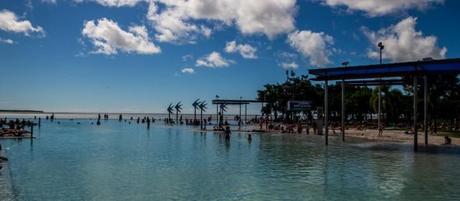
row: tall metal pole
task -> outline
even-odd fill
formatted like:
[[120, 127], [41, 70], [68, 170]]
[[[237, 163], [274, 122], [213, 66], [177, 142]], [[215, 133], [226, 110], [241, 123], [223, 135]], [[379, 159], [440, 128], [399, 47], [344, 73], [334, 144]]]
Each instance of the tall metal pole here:
[[[381, 129], [381, 87], [379, 84], [378, 89], [378, 129]], [[380, 132], [379, 133], [380, 135]]]
[[413, 120], [414, 138], [414, 151], [417, 151], [418, 149], [418, 140], [417, 123], [417, 87], [417, 78], [418, 77], [414, 76], [413, 85]]
[[244, 121], [246, 124], [247, 120], [247, 104], [245, 104], [245, 114]]
[[264, 106], [264, 102], [262, 102], [261, 105], [261, 115], [260, 119], [257, 120], [260, 121], [263, 119], [264, 112], [263, 111]]
[[428, 145], [428, 136], [427, 113], [428, 105], [427, 98], [428, 90], [427, 81], [427, 77], [425, 74], [423, 78], [424, 80], [424, 129], [425, 145]]
[[345, 141], [345, 104], [344, 100], [345, 90], [345, 82], [346, 81], [342, 80], [341, 88], [341, 125], [342, 137], [342, 141]]
[[[379, 133], [380, 135], [381, 123], [381, 86], [379, 82], [378, 91], [378, 127]], [[382, 63], [382, 54], [384, 47], [384, 46], [381, 41], [378, 45], [378, 46], [380, 50], [380, 66]]]
[[241, 129], [241, 124], [242, 123], [241, 119], [242, 121], [241, 117], [242, 111], [242, 107], [241, 103], [242, 101], [242, 97], [240, 97], [239, 110], [239, 118], [238, 119], [239, 123], [238, 121], [239, 129]]
[[324, 88], [325, 92], [324, 97], [324, 118], [325, 136], [325, 145], [328, 145], [328, 114], [328, 80], [325, 80], [325, 84]]

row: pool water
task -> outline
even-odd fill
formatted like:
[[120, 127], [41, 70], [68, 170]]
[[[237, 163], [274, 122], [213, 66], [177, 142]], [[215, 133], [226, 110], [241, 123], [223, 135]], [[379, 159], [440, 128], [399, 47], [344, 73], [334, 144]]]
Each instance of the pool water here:
[[41, 128], [35, 128], [36, 140], [0, 140], [10, 161], [0, 172], [0, 200], [218, 200], [397, 200], [460, 200], [460, 151], [454, 147], [440, 148], [414, 153], [410, 144], [381, 144], [359, 140], [350, 140], [345, 143], [331, 139], [331, 144], [326, 147], [321, 136], [311, 136], [264, 134], [253, 134], [252, 142], [247, 140], [247, 133], [233, 133], [229, 141], [225, 140], [221, 134], [210, 132], [204, 133], [188, 126], [168, 126], [161, 123], [153, 124], [148, 131], [145, 125], [111, 120], [103, 121], [101, 126], [91, 125], [89, 120], [60, 120], [55, 122], [43, 121]]

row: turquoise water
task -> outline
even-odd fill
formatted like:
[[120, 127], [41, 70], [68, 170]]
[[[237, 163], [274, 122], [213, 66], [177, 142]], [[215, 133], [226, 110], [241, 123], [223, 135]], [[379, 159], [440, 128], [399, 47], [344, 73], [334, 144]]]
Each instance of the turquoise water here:
[[0, 200], [364, 200], [460, 200], [460, 152], [454, 148], [445, 148], [414, 154], [410, 145], [384, 145], [362, 141], [355, 141], [344, 144], [332, 140], [331, 146], [325, 147], [321, 137], [311, 136], [253, 135], [253, 142], [248, 142], [246, 133], [233, 133], [231, 140], [227, 141], [220, 135], [212, 132], [202, 133], [190, 127], [171, 127], [156, 123], [148, 131], [144, 125], [122, 123], [113, 120], [105, 121], [99, 127], [82, 120], [78, 126], [76, 121], [60, 120], [60, 124], [44, 121], [40, 129], [35, 130], [36, 140], [0, 140], [10, 160], [0, 174]]

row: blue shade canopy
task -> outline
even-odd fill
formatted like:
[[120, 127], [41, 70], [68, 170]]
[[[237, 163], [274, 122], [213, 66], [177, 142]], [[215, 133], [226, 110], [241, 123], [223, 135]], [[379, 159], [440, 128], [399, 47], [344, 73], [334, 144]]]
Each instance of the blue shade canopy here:
[[356, 66], [315, 69], [309, 70], [309, 73], [316, 76], [315, 80], [329, 80], [352, 79], [380, 78], [387, 77], [394, 77], [412, 75], [420, 75], [436, 73], [460, 73], [460, 58], [453, 59], [435, 60], [409, 62], [385, 64]]

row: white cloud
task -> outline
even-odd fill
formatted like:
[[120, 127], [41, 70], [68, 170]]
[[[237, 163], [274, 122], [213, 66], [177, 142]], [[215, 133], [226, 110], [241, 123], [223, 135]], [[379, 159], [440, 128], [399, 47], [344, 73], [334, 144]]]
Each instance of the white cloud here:
[[205, 21], [209, 23], [215, 22], [222, 23], [226, 25], [236, 25], [243, 34], [256, 34], [260, 33], [265, 34], [268, 38], [273, 38], [277, 35], [294, 30], [294, 17], [296, 0], [285, 0], [281, 1], [277, 0], [184, 0], [158, 0], [150, 2], [147, 19], [151, 21], [157, 33], [156, 38], [161, 41], [166, 42], [193, 42], [198, 36], [203, 35], [209, 37], [212, 32], [210, 28], [202, 25], [198, 25], [199, 21]]
[[14, 44], [14, 41], [10, 39], [4, 39], [0, 38], [0, 44], [10, 44], [8, 45]]
[[182, 61], [185, 62], [192, 60], [193, 60], [194, 56], [193, 58], [193, 55], [189, 54], [182, 56]]
[[41, 0], [41, 2], [46, 3], [52, 4], [56, 4], [57, 2], [57, 0]]
[[[136, 5], [137, 3], [142, 2], [147, 0], [73, 0], [76, 2], [92, 1], [100, 4], [101, 5], [109, 7], [124, 7], [122, 6], [132, 7]], [[57, 1], [55, 0], [44, 0], [47, 1]]]
[[369, 16], [380, 16], [389, 14], [414, 8], [421, 9], [425, 9], [433, 4], [440, 3], [444, 3], [444, 0], [321, 0], [324, 4], [333, 7], [345, 6], [350, 10], [355, 10], [362, 11], [366, 12]]
[[233, 62], [232, 60], [228, 60], [224, 58], [220, 55], [220, 53], [214, 51], [208, 55], [205, 56], [201, 58], [196, 61], [196, 66], [201, 66], [213, 68], [227, 67]]
[[379, 58], [379, 51], [376, 45], [378, 42], [382, 42], [385, 47], [383, 51], [383, 58], [388, 59], [394, 62], [403, 61], [409, 61], [420, 60], [427, 57], [431, 57], [437, 59], [445, 58], [447, 48], [444, 47], [440, 48], [437, 44], [437, 36], [424, 36], [421, 31], [416, 31], [415, 28], [418, 18], [408, 17], [397, 24], [380, 30], [376, 32], [370, 31], [365, 28], [363, 29], [365, 34], [368, 38], [374, 48], [367, 53], [370, 58]]
[[212, 32], [210, 28], [204, 26], [200, 26], [186, 22], [185, 18], [188, 17], [178, 9], [174, 8], [166, 8], [166, 10], [161, 13], [158, 13], [158, 7], [154, 2], [150, 3], [147, 15], [148, 20], [150, 20], [154, 27], [157, 33], [155, 36], [158, 41], [164, 42], [187, 43], [194, 43], [196, 39], [199, 35], [203, 35], [209, 37]]
[[286, 70], [293, 70], [298, 68], [299, 67], [297, 63], [293, 62], [289, 63], [281, 63], [281, 67]]
[[187, 74], [193, 74], [195, 72], [193, 68], [183, 68], [181, 71], [182, 73]]
[[153, 54], [160, 53], [162, 50], [150, 41], [148, 36], [147, 29], [143, 26], [130, 26], [128, 32], [120, 28], [117, 23], [109, 19], [102, 18], [96, 21], [87, 21], [84, 25], [84, 27], [82, 31], [82, 35], [90, 39], [96, 49], [93, 53], [99, 53], [108, 55], [112, 54], [116, 54], [120, 51], [129, 53], [148, 54]]
[[300, 53], [309, 59], [309, 63], [314, 66], [320, 66], [325, 65], [331, 63], [328, 57], [330, 54], [330, 50], [327, 48], [334, 43], [333, 38], [330, 36], [322, 32], [318, 33], [309, 31], [296, 31], [288, 35], [288, 43]]
[[1, 10], [0, 13], [0, 29], [5, 31], [19, 33], [23, 33], [27, 36], [30, 36], [30, 34], [38, 34], [38, 36], [43, 36], [46, 34], [45, 33], [42, 27], [38, 26], [34, 27], [30, 21], [26, 20], [20, 20], [16, 15], [16, 14], [8, 10]]
[[232, 53], [239, 52], [243, 58], [252, 59], [256, 59], [257, 57], [256, 53], [258, 49], [248, 44], [237, 44], [236, 41], [232, 41], [226, 43], [225, 51], [228, 53]]
[[250, 0], [252, 1], [244, 0], [240, 0], [236, 10], [237, 16], [235, 20], [239, 28], [243, 34], [264, 33], [267, 37], [272, 38], [281, 33], [286, 33], [294, 29], [294, 17], [296, 0]]

